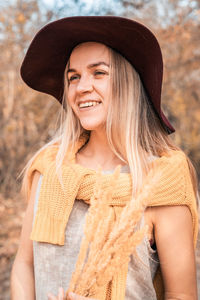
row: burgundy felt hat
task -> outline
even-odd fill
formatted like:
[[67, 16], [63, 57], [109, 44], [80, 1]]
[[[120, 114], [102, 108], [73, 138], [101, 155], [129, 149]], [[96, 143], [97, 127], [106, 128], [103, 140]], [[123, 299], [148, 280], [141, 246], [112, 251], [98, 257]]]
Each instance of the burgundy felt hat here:
[[163, 71], [163, 63], [161, 50], [158, 41], [150, 30], [143, 25], [135, 21], [125, 18], [113, 16], [77, 16], [64, 18], [50, 23], [45, 26], [36, 34], [29, 47], [21, 67], [21, 75], [26, 84], [35, 90], [49, 94], [53, 96], [61, 103], [62, 99], [64, 86], [64, 71], [67, 62], [74, 47], [83, 42], [93, 41], [102, 43], [112, 48], [118, 52], [128, 60], [132, 64], [139, 74], [149, 99], [165, 130], [170, 134], [175, 131], [165, 116], [161, 109], [161, 94]]

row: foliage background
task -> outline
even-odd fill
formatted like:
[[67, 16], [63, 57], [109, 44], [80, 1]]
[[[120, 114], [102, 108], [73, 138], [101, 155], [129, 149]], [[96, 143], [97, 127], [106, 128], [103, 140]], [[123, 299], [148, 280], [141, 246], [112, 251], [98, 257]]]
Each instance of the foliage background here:
[[0, 0], [0, 130], [0, 215], [1, 219], [0, 228], [0, 299], [9, 299], [9, 271], [17, 248], [21, 222], [24, 212], [25, 205], [19, 193], [21, 180], [17, 178], [25, 164], [35, 151], [50, 139], [56, 128], [59, 110], [59, 105], [52, 97], [32, 90], [23, 83], [20, 74], [20, 66], [27, 48], [35, 33], [45, 24], [58, 18], [75, 15], [119, 15], [135, 19], [147, 25], [156, 35], [162, 48], [164, 63], [163, 108], [166, 114], [176, 129], [176, 133], [171, 136], [176, 143], [187, 153], [197, 169], [198, 176], [200, 176], [200, 51], [199, 43], [200, 21], [200, 1], [183, 0], [69, 0]]

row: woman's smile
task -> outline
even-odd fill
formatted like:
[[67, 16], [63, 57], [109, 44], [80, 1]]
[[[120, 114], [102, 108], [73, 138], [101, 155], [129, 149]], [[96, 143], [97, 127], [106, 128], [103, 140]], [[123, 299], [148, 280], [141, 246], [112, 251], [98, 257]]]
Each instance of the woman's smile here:
[[84, 108], [95, 107], [100, 104], [101, 104], [101, 101], [92, 100], [88, 100], [83, 102], [82, 101], [78, 103], [78, 105], [80, 109]]

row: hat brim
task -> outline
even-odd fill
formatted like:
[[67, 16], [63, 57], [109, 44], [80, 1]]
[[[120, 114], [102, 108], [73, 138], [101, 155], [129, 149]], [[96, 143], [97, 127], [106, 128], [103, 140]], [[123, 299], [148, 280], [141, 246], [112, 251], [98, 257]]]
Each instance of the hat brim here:
[[52, 95], [60, 102], [62, 101], [64, 86], [64, 71], [67, 62], [74, 47], [81, 43], [92, 41], [102, 43], [116, 50], [132, 64], [139, 74], [148, 97], [151, 102], [165, 129], [169, 133], [175, 131], [161, 110], [160, 104], [161, 100], [161, 93], [163, 70], [163, 64], [161, 51], [157, 40], [150, 30], [143, 25], [135, 21], [121, 17], [111, 16], [83, 16], [79, 17], [70, 17], [61, 19], [53, 22], [43, 27], [36, 35], [30, 45], [21, 67], [21, 76], [28, 86], [36, 90]]

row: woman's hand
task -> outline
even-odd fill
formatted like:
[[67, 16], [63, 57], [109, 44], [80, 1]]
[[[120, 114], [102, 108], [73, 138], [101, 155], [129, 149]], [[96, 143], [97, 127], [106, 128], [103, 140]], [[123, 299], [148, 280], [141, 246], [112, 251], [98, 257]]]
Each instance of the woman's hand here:
[[[66, 299], [65, 295], [64, 290], [63, 288], [59, 288], [59, 291], [58, 296], [55, 296], [50, 293], [48, 295], [48, 300], [66, 300]], [[85, 297], [78, 295], [74, 293], [70, 292], [68, 296], [69, 299], [72, 300], [96, 300], [96, 299]]]

